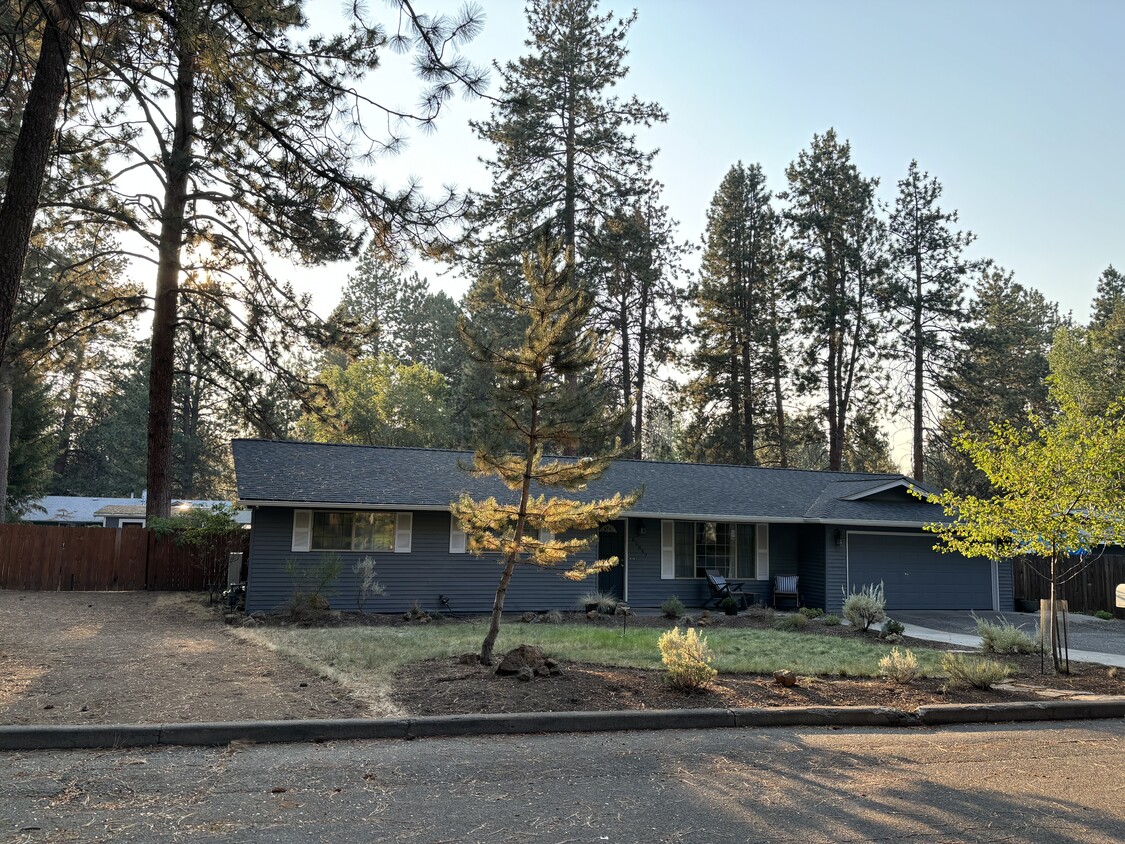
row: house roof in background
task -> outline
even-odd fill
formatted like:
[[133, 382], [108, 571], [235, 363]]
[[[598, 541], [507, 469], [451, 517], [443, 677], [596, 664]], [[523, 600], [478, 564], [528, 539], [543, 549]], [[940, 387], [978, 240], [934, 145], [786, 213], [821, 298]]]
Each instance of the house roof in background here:
[[[146, 514], [146, 505], [143, 499], [129, 498], [66, 496], [46, 496], [31, 503], [24, 515], [24, 520], [38, 522], [53, 522], [63, 524], [103, 524], [105, 517], [144, 518]], [[173, 511], [178, 507], [204, 508], [220, 505], [230, 505], [230, 501], [214, 500], [172, 500]], [[234, 520], [241, 524], [250, 524], [250, 514], [247, 510], [234, 513]]]
[[[939, 507], [920, 501], [864, 500], [863, 494], [872, 495], [911, 480], [900, 474], [846, 473], [724, 465], [622, 460], [614, 462], [603, 477], [572, 497], [585, 501], [642, 488], [644, 495], [628, 515], [657, 518], [709, 518], [787, 522], [822, 522], [911, 526], [943, 519]], [[506, 490], [495, 477], [476, 477], [461, 468], [471, 463], [472, 452], [435, 449], [384, 447], [241, 439], [232, 442], [239, 499], [247, 505], [385, 507], [444, 509], [464, 492], [476, 498], [505, 495]]]

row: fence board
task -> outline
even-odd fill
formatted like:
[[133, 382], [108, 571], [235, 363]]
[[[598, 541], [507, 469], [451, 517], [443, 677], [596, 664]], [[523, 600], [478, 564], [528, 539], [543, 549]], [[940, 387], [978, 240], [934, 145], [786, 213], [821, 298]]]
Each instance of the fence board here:
[[[1125, 553], [1117, 553], [1105, 553], [1093, 561], [1077, 576], [1061, 584], [1059, 598], [1067, 600], [1071, 610], [1082, 612], [1092, 612], [1104, 610], [1114, 613], [1120, 618], [1125, 618], [1125, 609], [1115, 607], [1115, 591], [1117, 584], [1125, 583]], [[1036, 601], [1050, 597], [1049, 566], [1049, 560], [1027, 557], [1016, 559], [1013, 563], [1014, 592], [1017, 600], [1022, 599]]]
[[241, 552], [248, 558], [249, 532], [202, 549], [178, 545], [169, 537], [158, 538], [151, 529], [142, 528], [68, 527], [0, 524], [0, 588], [34, 591], [202, 590], [214, 584], [223, 584], [229, 552]]

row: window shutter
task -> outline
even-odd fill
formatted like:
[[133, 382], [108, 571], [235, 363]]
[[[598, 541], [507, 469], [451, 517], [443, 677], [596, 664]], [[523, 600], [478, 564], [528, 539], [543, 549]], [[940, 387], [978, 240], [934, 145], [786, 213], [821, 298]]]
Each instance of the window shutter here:
[[292, 539], [291, 548], [292, 552], [307, 552], [311, 550], [312, 510], [293, 510]]
[[412, 518], [413, 514], [410, 512], [401, 512], [396, 514], [396, 521], [394, 551], [396, 553], [410, 553], [412, 540]]
[[451, 514], [449, 554], [463, 554], [467, 552], [467, 541], [466, 534], [461, 528], [459, 520]]
[[661, 579], [675, 579], [675, 522], [671, 520], [661, 520]]
[[755, 576], [757, 580], [769, 580], [769, 524], [757, 524], [756, 530]]

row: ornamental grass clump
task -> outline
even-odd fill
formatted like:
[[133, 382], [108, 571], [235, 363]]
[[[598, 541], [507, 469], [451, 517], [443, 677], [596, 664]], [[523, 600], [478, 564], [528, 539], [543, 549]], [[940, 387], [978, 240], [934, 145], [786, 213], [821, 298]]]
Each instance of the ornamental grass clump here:
[[967, 685], [987, 691], [993, 684], [1011, 677], [1011, 670], [1008, 666], [991, 659], [984, 659], [948, 652], [941, 657], [941, 669], [947, 674], [951, 683]]
[[1020, 627], [999, 617], [996, 624], [975, 616], [976, 630], [981, 639], [981, 649], [987, 653], [1016, 653], [1025, 654], [1038, 653], [1041, 648], [1039, 638], [1031, 635]]
[[857, 592], [845, 593], [845, 599], [843, 603], [843, 615], [854, 627], [861, 631], [866, 631], [874, 624], [881, 622], [885, 617], [885, 599], [883, 582], [877, 585], [869, 584]]
[[878, 665], [880, 676], [892, 680], [896, 683], [903, 684], [908, 684], [916, 678], [919, 668], [917, 659], [911, 650], [907, 649], [904, 652], [895, 647], [891, 652], [879, 660]]
[[713, 654], [707, 643], [706, 638], [698, 635], [694, 628], [688, 628], [685, 632], [675, 628], [661, 635], [658, 643], [663, 663], [667, 670], [666, 681], [674, 688], [685, 691], [693, 691], [705, 688], [710, 684], [718, 673], [711, 665]]

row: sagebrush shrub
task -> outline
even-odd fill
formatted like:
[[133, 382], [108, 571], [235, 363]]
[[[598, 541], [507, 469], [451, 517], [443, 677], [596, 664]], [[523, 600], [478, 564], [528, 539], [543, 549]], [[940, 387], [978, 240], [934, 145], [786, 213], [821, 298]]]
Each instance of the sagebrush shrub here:
[[706, 638], [698, 635], [694, 628], [688, 628], [685, 632], [675, 628], [664, 633], [660, 638], [658, 644], [667, 673], [666, 678], [668, 683], [675, 688], [688, 691], [701, 689], [707, 687], [718, 673], [711, 665], [713, 654], [707, 643]]
[[878, 665], [880, 676], [890, 679], [899, 684], [907, 684], [916, 678], [918, 671], [918, 662], [911, 650], [907, 649], [904, 652], [895, 647], [891, 652], [880, 659]]
[[953, 684], [962, 684], [985, 690], [989, 689], [992, 685], [1011, 676], [1011, 668], [992, 659], [979, 658], [948, 652], [941, 656], [941, 666]]
[[799, 614], [792, 614], [794, 615], [783, 616], [775, 621], [774, 628], [778, 630], [794, 632], [803, 630], [807, 625], [809, 620], [805, 615]]
[[1000, 618], [996, 624], [981, 618], [975, 618], [977, 634], [981, 637], [981, 649], [987, 653], [1020, 653], [1024, 654], [1039, 653], [1041, 646], [1039, 638], [1028, 633], [1020, 627]]
[[682, 601], [676, 596], [671, 596], [662, 602], [660, 609], [665, 618], [676, 619], [682, 617], [685, 612], [685, 607]]
[[843, 603], [843, 615], [853, 626], [862, 631], [866, 631], [874, 624], [881, 622], [885, 617], [885, 599], [883, 583], [877, 585], [869, 584], [857, 592], [845, 593], [845, 599]]
[[365, 612], [366, 603], [372, 597], [386, 595], [386, 590], [382, 583], [377, 580], [376, 573], [376, 559], [370, 556], [366, 556], [361, 560], [357, 561], [353, 567], [353, 573], [357, 576], [358, 586], [356, 595], [357, 609], [360, 613]]

